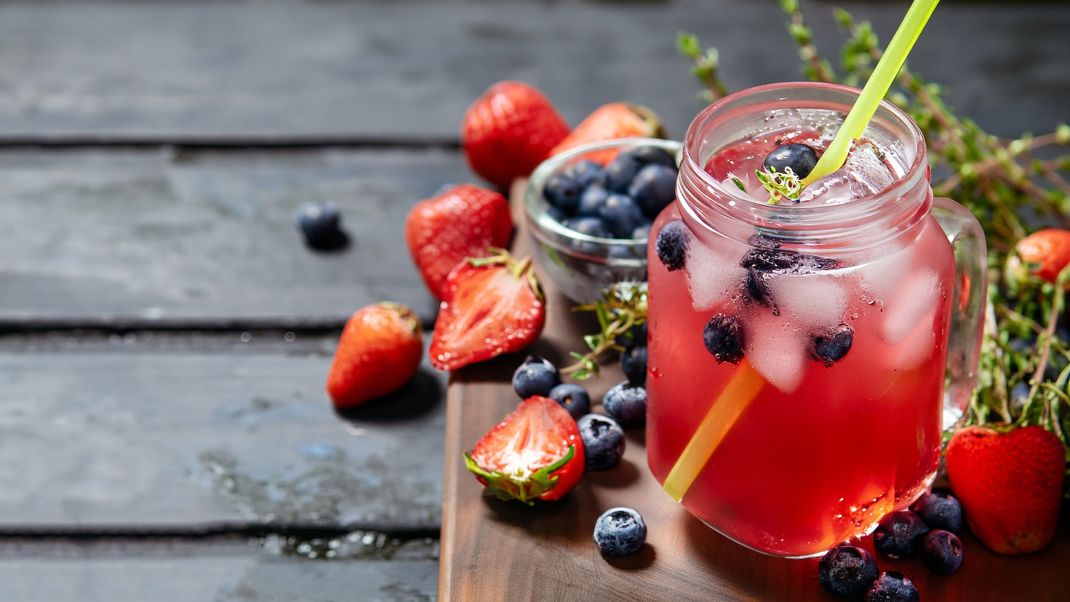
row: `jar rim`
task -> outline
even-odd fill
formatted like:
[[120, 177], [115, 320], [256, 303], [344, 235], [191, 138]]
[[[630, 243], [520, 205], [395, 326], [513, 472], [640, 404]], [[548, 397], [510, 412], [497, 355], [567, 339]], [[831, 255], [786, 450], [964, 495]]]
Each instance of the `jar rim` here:
[[[748, 88], [728, 95], [712, 103], [696, 116], [685, 134], [682, 166], [697, 178], [701, 186], [727, 198], [734, 205], [741, 205], [756, 217], [776, 221], [786, 220], [796, 224], [820, 225], [854, 216], [877, 214], [892, 210], [895, 204], [888, 202], [902, 197], [918, 185], [918, 181], [927, 174], [927, 153], [924, 136], [919, 127], [909, 115], [885, 99], [881, 101], [877, 114], [891, 117], [896, 127], [901, 127], [906, 133], [902, 140], [907, 147], [913, 146], [915, 151], [913, 160], [904, 173], [889, 186], [871, 195], [840, 204], [786, 203], [771, 205], [760, 203], [734, 186], [727, 185], [710, 175], [698, 161], [698, 149], [703, 141], [698, 138], [705, 133], [703, 126], [726, 109], [747, 98], [801, 90], [819, 90], [841, 95], [846, 101], [844, 106], [848, 111], [861, 91], [847, 85], [819, 82], [780, 82]], [[791, 96], [787, 95], [779, 100], [791, 103]], [[823, 101], [837, 102], [835, 97]]]

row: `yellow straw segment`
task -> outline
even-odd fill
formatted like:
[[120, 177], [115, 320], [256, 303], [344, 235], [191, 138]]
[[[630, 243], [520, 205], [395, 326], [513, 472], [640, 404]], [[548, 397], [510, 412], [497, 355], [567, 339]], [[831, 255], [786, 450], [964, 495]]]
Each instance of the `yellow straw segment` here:
[[940, 0], [914, 0], [863, 89], [838, 132], [809, 175], [802, 180], [803, 187], [838, 170], [844, 164], [853, 141], [861, 137], [872, 117], [897, 76], [908, 55]]
[[744, 360], [710, 408], [663, 483], [664, 490], [677, 502], [681, 500], [710, 458], [753, 398], [758, 394], [765, 382], [763, 378]]

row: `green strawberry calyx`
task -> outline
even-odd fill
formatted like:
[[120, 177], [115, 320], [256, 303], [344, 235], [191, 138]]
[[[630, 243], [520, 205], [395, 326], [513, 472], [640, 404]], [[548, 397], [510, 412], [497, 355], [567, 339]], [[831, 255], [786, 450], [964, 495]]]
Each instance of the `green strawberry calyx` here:
[[575, 445], [570, 445], [566, 454], [553, 463], [529, 474], [507, 474], [500, 471], [488, 471], [481, 467], [471, 456], [470, 451], [464, 454], [466, 468], [475, 475], [484, 485], [487, 491], [494, 494], [500, 500], [518, 500], [532, 506], [534, 501], [555, 488], [560, 478], [553, 473], [565, 466], [571, 461], [575, 454]]

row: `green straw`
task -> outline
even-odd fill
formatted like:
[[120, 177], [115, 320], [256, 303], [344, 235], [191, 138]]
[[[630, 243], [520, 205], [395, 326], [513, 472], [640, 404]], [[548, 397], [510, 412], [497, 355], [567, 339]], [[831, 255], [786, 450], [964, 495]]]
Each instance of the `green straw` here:
[[[861, 136], [880, 103], [890, 87], [939, 0], [915, 0], [834, 139], [803, 183], [808, 184], [837, 170], [843, 165], [853, 140]], [[764, 380], [745, 360], [735, 372], [706, 414], [663, 482], [663, 488], [674, 500], [681, 501], [716, 450], [753, 399], [760, 393], [765, 384]]]
[[894, 35], [840, 129], [811, 172], [801, 183], [805, 186], [838, 170], [844, 164], [853, 141], [861, 137], [872, 117], [897, 76], [908, 55], [940, 0], [914, 0], [897, 31]]

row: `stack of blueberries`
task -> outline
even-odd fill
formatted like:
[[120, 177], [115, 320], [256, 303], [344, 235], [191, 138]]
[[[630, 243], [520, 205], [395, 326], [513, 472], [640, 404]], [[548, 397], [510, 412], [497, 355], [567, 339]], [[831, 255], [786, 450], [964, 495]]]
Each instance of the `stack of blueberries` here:
[[[550, 175], [543, 188], [543, 194], [548, 203], [547, 214], [570, 229], [594, 237], [604, 238], [642, 240], [648, 237], [652, 221], [675, 197], [677, 170], [673, 156], [659, 147], [643, 146], [624, 151], [604, 167], [593, 161], [583, 160], [571, 164]], [[631, 253], [625, 247], [611, 247], [610, 255]]]

